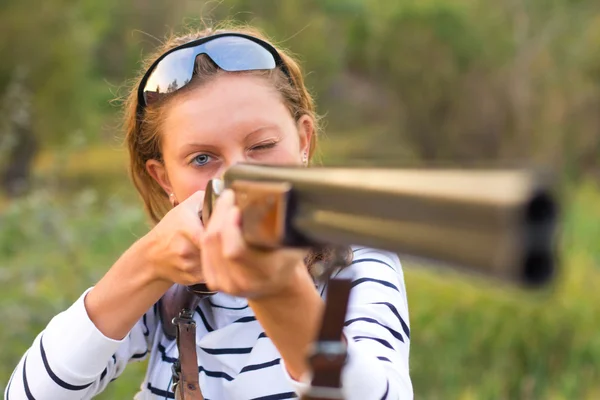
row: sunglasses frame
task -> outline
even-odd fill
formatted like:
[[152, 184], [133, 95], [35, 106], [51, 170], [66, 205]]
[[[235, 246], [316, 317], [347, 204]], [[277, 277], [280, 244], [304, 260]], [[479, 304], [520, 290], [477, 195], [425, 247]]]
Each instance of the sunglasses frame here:
[[[258, 44], [266, 50], [272, 55], [275, 62], [275, 68], [279, 67], [288, 78], [293, 85], [294, 82], [288, 69], [280, 55], [274, 47], [268, 43], [258, 38], [240, 33], [230, 32], [212, 35], [186, 43], [169, 50], [162, 55], [150, 66], [140, 82], [138, 89], [138, 102], [137, 113], [140, 118], [143, 113], [143, 111], [147, 104], [144, 97], [144, 91], [148, 80], [155, 69], [160, 62], [169, 55], [179, 50], [192, 47], [196, 47], [222, 37], [239, 37], [244, 38]], [[203, 54], [202, 52], [197, 55]]]

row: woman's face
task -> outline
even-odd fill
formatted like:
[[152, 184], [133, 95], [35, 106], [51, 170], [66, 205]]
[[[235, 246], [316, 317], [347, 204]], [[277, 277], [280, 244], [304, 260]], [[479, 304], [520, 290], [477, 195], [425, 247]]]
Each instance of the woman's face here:
[[161, 145], [164, 163], [154, 160], [147, 161], [147, 170], [169, 195], [173, 193], [179, 203], [198, 190], [204, 190], [209, 180], [222, 175], [227, 168], [237, 163], [284, 164], [298, 164], [302, 162], [303, 153], [308, 151], [314, 127], [312, 119], [306, 115], [296, 122], [292, 117], [281, 96], [265, 78], [250, 75], [224, 74], [174, 100], [166, 111], [162, 127], [162, 140]]

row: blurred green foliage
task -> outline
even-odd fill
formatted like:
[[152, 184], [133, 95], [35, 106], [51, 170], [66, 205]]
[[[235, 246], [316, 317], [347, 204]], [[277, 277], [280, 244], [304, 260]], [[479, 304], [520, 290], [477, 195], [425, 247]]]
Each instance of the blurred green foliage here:
[[117, 111], [108, 101], [122, 93], [124, 83], [135, 76], [141, 54], [147, 54], [167, 32], [198, 27], [228, 19], [259, 26], [280, 44], [299, 56], [307, 72], [307, 81], [319, 100], [320, 111], [327, 116], [328, 129], [342, 139], [352, 136], [363, 144], [349, 156], [372, 160], [386, 159], [398, 164], [428, 162], [505, 164], [548, 163], [571, 179], [587, 174], [597, 175], [600, 168], [600, 120], [596, 111], [600, 105], [600, 58], [596, 50], [600, 44], [600, 3], [593, 0], [519, 0], [490, 3], [483, 0], [329, 0], [181, 1], [173, 4], [165, 0], [47, 1], [39, 6], [32, 0], [5, 0], [0, 7], [0, 31], [4, 39], [0, 44], [0, 100], [4, 100], [0, 112], [0, 154], [9, 152], [15, 104], [8, 95], [11, 82], [20, 82], [20, 91], [30, 95], [28, 128], [42, 145], [62, 145], [72, 140], [96, 142], [115, 137]]
[[[425, 399], [595, 399], [600, 395], [598, 360], [600, 356], [599, 314], [600, 256], [600, 189], [595, 182], [583, 181], [565, 191], [561, 242], [561, 273], [554, 287], [541, 292], [527, 293], [445, 270], [433, 270], [414, 261], [404, 261], [410, 309], [411, 335], [411, 373], [417, 397]], [[37, 169], [37, 189], [21, 199], [5, 204], [0, 219], [0, 322], [0, 343], [9, 343], [0, 350], [0, 391], [21, 356], [52, 316], [65, 309], [88, 287], [98, 280], [127, 247], [149, 229], [132, 187], [115, 165], [122, 165], [123, 152], [118, 149], [95, 149], [42, 160]], [[131, 398], [144, 378], [144, 363], [133, 364], [98, 398], [103, 399]], [[79, 159], [91, 160], [86, 169], [77, 169]], [[109, 164], [101, 163], [103, 159], [112, 160]], [[56, 169], [48, 168], [56, 162]]]
[[[503, 2], [476, 0], [265, 0], [241, 1], [94, 0], [66, 1], [2, 0], [0, 8], [0, 176], [6, 172], [25, 145], [26, 164], [36, 163], [31, 175], [25, 168], [17, 179], [27, 179], [29, 190], [17, 199], [0, 199], [0, 344], [0, 391], [23, 352], [52, 316], [69, 306], [84, 290], [98, 280], [124, 249], [148, 229], [135, 193], [125, 178], [124, 149], [119, 149], [118, 108], [109, 101], [126, 93], [126, 83], [135, 76], [140, 56], [149, 52], [167, 32], [230, 18], [262, 27], [274, 40], [299, 56], [327, 125], [322, 149], [325, 163], [409, 165], [422, 164], [543, 164], [553, 167], [562, 179], [561, 194], [564, 206], [561, 279], [551, 291], [530, 295], [459, 277], [448, 271], [429, 272], [405, 262], [412, 324], [411, 373], [418, 399], [600, 399], [600, 336], [596, 332], [599, 325], [600, 245], [600, 113], [600, 3], [594, 0], [514, 0]], [[143, 377], [144, 363], [131, 367], [101, 395], [102, 399], [131, 398]]]

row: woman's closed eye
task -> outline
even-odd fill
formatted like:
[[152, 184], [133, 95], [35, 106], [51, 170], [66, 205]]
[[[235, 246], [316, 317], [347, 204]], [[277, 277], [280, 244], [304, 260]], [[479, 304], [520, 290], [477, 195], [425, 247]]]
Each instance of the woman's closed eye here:
[[254, 146], [249, 149], [250, 152], [267, 150], [270, 149], [274, 148], [277, 144], [277, 141], [268, 141], [270, 142], [265, 142], [258, 144]]

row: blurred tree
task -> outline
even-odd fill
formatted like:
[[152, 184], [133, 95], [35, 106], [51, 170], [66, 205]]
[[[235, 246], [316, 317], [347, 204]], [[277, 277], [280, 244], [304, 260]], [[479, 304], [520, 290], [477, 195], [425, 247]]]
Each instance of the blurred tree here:
[[89, 85], [87, 73], [90, 58], [87, 50], [93, 37], [82, 19], [77, 4], [64, 0], [54, 0], [41, 3], [31, 0], [7, 0], [3, 3], [0, 18], [3, 40], [0, 46], [0, 95], [3, 104], [1, 142], [12, 144], [3, 146], [3, 185], [8, 194], [15, 194], [25, 187], [29, 172], [29, 166], [40, 144], [46, 145], [58, 143], [69, 136], [82, 134], [83, 120], [87, 102], [86, 91]]
[[[492, 162], [543, 162], [552, 164], [574, 176], [600, 168], [598, 157], [600, 121], [595, 111], [600, 104], [600, 59], [597, 55], [599, 3], [592, 0], [519, 0], [490, 4], [482, 0], [407, 0], [400, 2], [373, 0], [285, 0], [224, 1], [183, 0], [175, 4], [166, 0], [103, 1], [85, 0], [75, 3], [65, 0], [49, 0], [40, 4], [32, 0], [5, 0], [0, 7], [0, 58], [0, 97], [1, 101], [0, 168], [5, 188], [28, 175], [27, 166], [38, 148], [63, 145], [70, 141], [114, 139], [116, 131], [108, 122], [119, 116], [109, 104], [117, 89], [137, 72], [140, 56], [154, 48], [168, 32], [231, 19], [262, 27], [277, 43], [299, 55], [322, 114], [326, 114], [330, 136], [340, 139], [338, 149], [346, 157], [393, 158], [398, 164], [404, 161], [469, 163]], [[21, 87], [21, 106], [7, 98], [15, 94], [7, 88]], [[29, 122], [16, 128], [14, 115], [29, 114]], [[5, 169], [20, 160], [10, 173]], [[19, 107], [29, 110], [20, 114]]]
[[38, 142], [34, 135], [32, 128], [31, 109], [32, 101], [30, 92], [24, 84], [28, 77], [28, 71], [22, 68], [16, 70], [6, 89], [0, 114], [5, 116], [0, 127], [0, 154], [7, 156], [1, 158], [4, 166], [0, 183], [9, 196], [17, 196], [27, 190], [27, 180], [30, 174], [31, 163], [38, 149]]
[[[5, 0], [0, 11], [0, 24], [3, 40], [0, 44], [0, 96], [4, 105], [0, 117], [2, 128], [0, 132], [0, 174], [3, 178], [0, 183], [7, 194], [16, 195], [26, 188], [30, 173], [30, 165], [40, 147], [63, 146], [71, 142], [95, 140], [102, 134], [103, 114], [115, 114], [107, 105], [113, 96], [111, 85], [121, 85], [125, 77], [132, 75], [139, 57], [139, 39], [135, 42], [132, 27], [137, 27], [145, 38], [163, 34], [169, 14], [181, 19], [181, 14], [167, 11], [174, 9], [166, 0], [140, 0], [133, 2], [83, 0], [75, 3], [67, 0], [49, 0], [42, 3], [32, 0]], [[108, 133], [113, 138], [115, 131]], [[26, 120], [18, 116], [27, 115]]]

